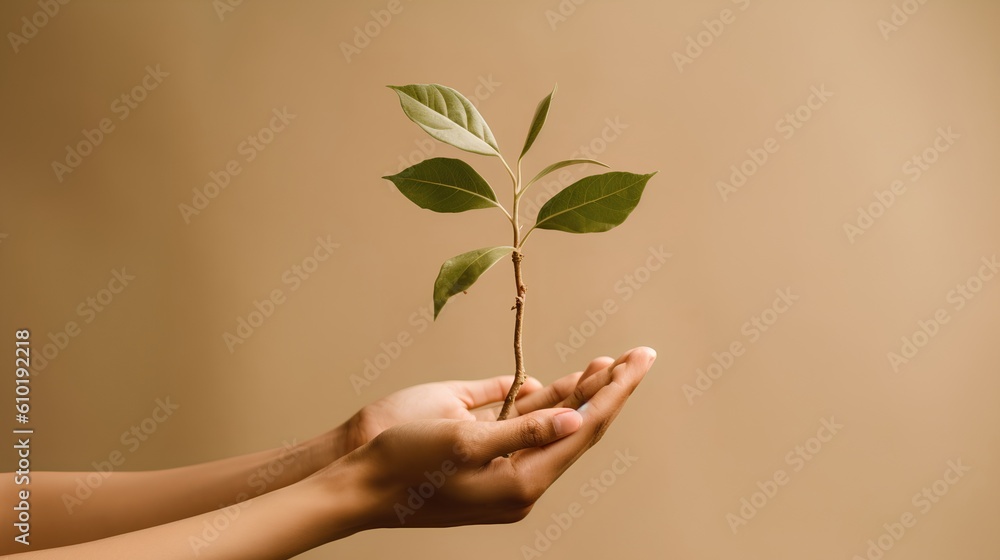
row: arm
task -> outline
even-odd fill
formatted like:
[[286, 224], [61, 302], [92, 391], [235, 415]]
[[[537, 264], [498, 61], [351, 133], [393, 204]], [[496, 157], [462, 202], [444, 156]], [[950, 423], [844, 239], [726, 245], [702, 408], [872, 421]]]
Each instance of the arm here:
[[[452, 419], [495, 418], [495, 411], [473, 409], [502, 400], [512, 380], [512, 375], [480, 380], [431, 383], [403, 389], [366, 406], [339, 427], [304, 443], [252, 454], [174, 469], [142, 472], [39, 472], [32, 475], [31, 498], [33, 532], [30, 543], [33, 550], [81, 543], [164, 524], [214, 510], [280, 489], [303, 479], [364, 444], [389, 427], [415, 420], [448, 418]], [[9, 509], [0, 514], [0, 554], [23, 552], [23, 546], [14, 542], [14, 511]], [[524, 396], [545, 393], [551, 395], [544, 409], [555, 403], [551, 387], [544, 389], [536, 379], [529, 379], [522, 390]], [[11, 476], [0, 474], [0, 496], [14, 496], [16, 491]]]
[[[366, 406], [339, 427], [304, 443], [257, 453], [174, 469], [142, 472], [39, 472], [32, 475], [31, 498], [33, 532], [30, 546], [35, 550], [86, 542], [167, 523], [211, 511], [283, 488], [312, 474], [365, 443], [389, 427], [414, 420], [449, 418], [454, 419], [495, 418], [495, 412], [484, 410], [470, 412], [478, 407], [501, 400], [512, 380], [510, 375], [480, 380], [431, 383], [403, 389]], [[8, 508], [0, 516], [0, 554], [23, 552], [23, 545], [14, 543], [14, 511]], [[0, 474], [0, 496], [14, 496], [16, 491], [11, 476]], [[551, 393], [552, 387], [543, 390], [537, 380], [529, 379], [521, 394]]]
[[[653, 362], [654, 353], [642, 348], [628, 353], [606, 369], [582, 378], [570, 399], [580, 398], [589, 404], [582, 413], [566, 408], [538, 410], [501, 422], [466, 420], [431, 420], [411, 422], [385, 430], [373, 440], [303, 481], [232, 507], [164, 525], [75, 546], [32, 552], [18, 557], [27, 560], [68, 560], [142, 557], [157, 560], [204, 558], [214, 560], [280, 560], [365, 529], [410, 526], [438, 527], [473, 524], [513, 522], [524, 518], [544, 491], [581, 455], [599, 440]], [[434, 473], [434, 491], [425, 499], [413, 500], [415, 488], [421, 488], [419, 496], [427, 494], [428, 473]]]
[[15, 558], [27, 560], [103, 560], [123, 558], [142, 558], [148, 560], [204, 559], [209, 560], [261, 560], [286, 559], [319, 545], [346, 536], [364, 528], [358, 524], [367, 508], [366, 497], [357, 493], [358, 483], [352, 479], [357, 471], [351, 468], [340, 468], [321, 477], [313, 477], [233, 506], [162, 525], [81, 544], [21, 554]]
[[[16, 557], [26, 560], [103, 560], [111, 558], [141, 558], [151, 560], [207, 559], [212, 560], [282, 560], [365, 529], [397, 526], [397, 507], [408, 498], [407, 489], [416, 487], [429, 470], [444, 469], [451, 476], [446, 491], [437, 499], [446, 513], [421, 518], [421, 525], [451, 526], [472, 523], [513, 521], [523, 511], [522, 498], [508, 482], [484, 474], [483, 465], [500, 454], [553, 441], [580, 427], [579, 414], [569, 409], [548, 409], [501, 423], [470, 420], [433, 420], [408, 423], [389, 430], [361, 448], [302, 481], [236, 505], [166, 524], [81, 544], [26, 553]], [[572, 415], [575, 421], [561, 427], [553, 420], [559, 413]], [[509, 488], [507, 492], [495, 492], [497, 486]], [[518, 504], [512, 516], [510, 503]]]
[[[31, 477], [31, 549], [36, 550], [80, 543], [169, 523], [238, 503], [289, 486], [328, 465], [342, 453], [344, 427], [341, 427], [302, 443], [256, 453], [173, 469], [139, 472], [36, 472]], [[13, 541], [15, 535], [13, 509], [6, 508], [0, 518], [3, 527], [0, 554], [23, 552], [26, 547]], [[0, 481], [0, 496], [14, 496], [13, 476], [1, 476]]]

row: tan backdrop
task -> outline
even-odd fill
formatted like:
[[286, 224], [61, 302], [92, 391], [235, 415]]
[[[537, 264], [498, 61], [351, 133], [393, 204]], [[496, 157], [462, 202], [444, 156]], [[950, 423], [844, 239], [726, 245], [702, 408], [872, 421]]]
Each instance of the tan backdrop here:
[[[300, 440], [341, 422], [366, 402], [409, 384], [511, 373], [512, 280], [505, 260], [430, 326], [422, 317], [441, 261], [468, 249], [509, 242], [509, 225], [488, 211], [442, 216], [418, 209], [379, 177], [427, 157], [466, 157], [510, 200], [505, 173], [497, 161], [436, 144], [405, 118], [388, 84], [442, 82], [474, 98], [510, 159], [516, 158], [535, 104], [559, 83], [549, 122], [525, 163], [525, 174], [584, 150], [618, 170], [658, 172], [630, 220], [609, 234], [584, 236], [538, 231], [526, 249], [528, 371], [545, 381], [640, 344], [660, 352], [654, 369], [605, 439], [556, 483], [525, 522], [509, 526], [365, 533], [311, 552], [303, 558], [606, 558], [995, 558], [998, 490], [998, 309], [1000, 294], [997, 178], [1000, 5], [990, 1], [890, 0], [817, 3], [790, 0], [461, 2], [393, 0], [354, 2], [161, 2], [2, 3], [3, 201], [0, 210], [4, 337], [30, 327], [35, 354], [33, 385], [34, 469], [85, 469], [121, 451], [127, 470], [184, 465]], [[565, 183], [553, 179], [532, 189], [527, 214]], [[277, 289], [281, 296], [266, 318], [252, 312]], [[163, 403], [177, 407], [163, 423], [147, 420]], [[596, 170], [573, 168], [567, 182]], [[257, 325], [238, 334], [240, 317]]]

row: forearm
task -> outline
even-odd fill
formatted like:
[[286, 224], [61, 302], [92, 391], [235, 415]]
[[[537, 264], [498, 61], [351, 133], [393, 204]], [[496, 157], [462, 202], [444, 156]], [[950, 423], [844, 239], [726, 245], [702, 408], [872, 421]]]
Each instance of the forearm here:
[[210, 560], [274, 560], [290, 558], [307, 550], [365, 529], [370, 503], [351, 473], [345, 469], [309, 478], [287, 487], [232, 506], [167, 524], [83, 544], [28, 553], [16, 556], [25, 560], [80, 560], [118, 558], [140, 558], [151, 560], [205, 559]]
[[[31, 549], [35, 550], [79, 543], [152, 527], [212, 511], [289, 486], [330, 464], [338, 453], [341, 428], [299, 444], [206, 463], [159, 471], [98, 473], [44, 472], [33, 473], [30, 486], [31, 522]], [[2, 515], [4, 537], [0, 547], [0, 553], [21, 552], [24, 546], [14, 542], [12, 509]]]

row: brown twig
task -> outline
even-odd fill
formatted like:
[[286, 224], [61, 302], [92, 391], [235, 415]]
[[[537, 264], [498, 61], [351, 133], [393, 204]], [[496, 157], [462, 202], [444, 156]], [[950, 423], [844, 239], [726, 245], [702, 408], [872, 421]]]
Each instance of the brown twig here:
[[498, 421], [506, 419], [510, 412], [520, 388], [526, 379], [526, 375], [523, 362], [522, 343], [522, 330], [526, 289], [522, 280], [521, 267], [522, 253], [516, 249], [512, 252], [516, 290], [516, 300], [513, 308], [516, 312], [515, 318], [514, 339], [515, 371], [515, 379], [511, 386], [497, 419]]

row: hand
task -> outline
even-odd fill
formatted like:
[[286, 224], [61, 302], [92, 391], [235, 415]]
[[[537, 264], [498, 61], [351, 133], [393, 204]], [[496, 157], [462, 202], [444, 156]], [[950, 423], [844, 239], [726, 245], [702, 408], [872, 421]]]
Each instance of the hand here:
[[[499, 376], [480, 380], [436, 382], [405, 388], [365, 406], [347, 421], [344, 427], [343, 447], [340, 455], [348, 453], [370, 441], [386, 429], [409, 421], [440, 419], [471, 420], [491, 420], [496, 419], [514, 376]], [[577, 383], [608, 367], [614, 361], [609, 357], [601, 357], [592, 361], [586, 370], [568, 375], [544, 388], [537, 379], [529, 377], [519, 391], [518, 398], [508, 417], [514, 418], [522, 414], [555, 406], [572, 395]]]
[[[344, 454], [348, 453], [370, 441], [388, 428], [411, 421], [443, 419], [462, 420], [484, 420], [495, 419], [499, 410], [499, 404], [493, 409], [481, 408], [490, 404], [502, 403], [513, 380], [513, 376], [500, 376], [475, 381], [450, 381], [422, 384], [400, 390], [365, 406], [347, 421], [344, 428]], [[542, 389], [542, 385], [537, 379], [528, 378], [521, 388], [519, 396], [528, 396]]]
[[[368, 500], [366, 527], [413, 527], [515, 522], [525, 517], [542, 493], [584, 452], [599, 441], [655, 359], [655, 351], [637, 347], [609, 365], [606, 359], [595, 360], [586, 371], [561, 379], [550, 389], [535, 388], [525, 400], [518, 416], [501, 422], [475, 419], [467, 406], [462, 418], [413, 421], [389, 428], [354, 452], [329, 467], [328, 475], [340, 469], [356, 469], [362, 487], [359, 492]], [[544, 406], [556, 398], [574, 407], [548, 408]], [[572, 409], [585, 403], [579, 412]], [[512, 453], [509, 459], [499, 457]]]
[[[605, 356], [596, 358], [590, 362], [585, 370], [566, 375], [543, 389], [533, 391], [526, 395], [522, 393], [512, 407], [509, 417], [513, 418], [519, 415], [546, 408], [557, 407], [577, 408], [588, 400], [602, 384], [606, 384], [609, 367], [617, 363], [613, 358]], [[496, 418], [502, 403], [492, 409], [492, 418]], [[593, 377], [599, 374], [600, 381], [588, 381]], [[628, 353], [619, 360], [625, 359]]]

